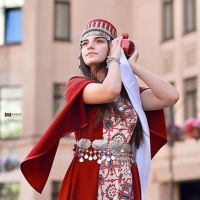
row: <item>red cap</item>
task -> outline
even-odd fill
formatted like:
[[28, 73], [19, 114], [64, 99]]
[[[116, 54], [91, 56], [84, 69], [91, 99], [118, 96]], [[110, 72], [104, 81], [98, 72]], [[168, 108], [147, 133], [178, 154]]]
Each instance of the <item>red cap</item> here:
[[109, 22], [105, 20], [101, 19], [94, 19], [90, 21], [89, 21], [83, 33], [82, 34], [80, 41], [84, 40], [87, 37], [91, 35], [99, 35], [104, 34], [101, 36], [105, 36], [108, 40], [112, 39], [111, 40], [117, 37], [117, 31], [115, 27]]

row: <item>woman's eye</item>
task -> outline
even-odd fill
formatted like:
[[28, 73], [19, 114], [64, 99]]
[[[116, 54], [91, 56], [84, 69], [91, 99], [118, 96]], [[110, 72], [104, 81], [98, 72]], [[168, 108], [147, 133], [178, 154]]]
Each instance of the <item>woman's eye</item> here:
[[86, 46], [88, 43], [89, 42], [82, 42], [82, 46]]
[[95, 42], [99, 43], [103, 43], [103, 40], [100, 39]]

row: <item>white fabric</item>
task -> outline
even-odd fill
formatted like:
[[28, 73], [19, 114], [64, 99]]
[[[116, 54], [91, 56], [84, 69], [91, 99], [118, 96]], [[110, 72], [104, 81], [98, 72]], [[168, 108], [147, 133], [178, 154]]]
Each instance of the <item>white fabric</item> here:
[[120, 63], [121, 75], [122, 81], [127, 92], [131, 102], [137, 113], [141, 121], [144, 133], [144, 142], [140, 148], [135, 150], [134, 145], [133, 143], [133, 150], [135, 153], [137, 166], [138, 166], [139, 173], [141, 186], [142, 199], [145, 199], [144, 198], [147, 188], [151, 167], [151, 163], [150, 142], [150, 138], [149, 129], [145, 113], [144, 113], [141, 102], [139, 87], [135, 76], [130, 66], [129, 65], [128, 61], [124, 54], [124, 52], [121, 48]]

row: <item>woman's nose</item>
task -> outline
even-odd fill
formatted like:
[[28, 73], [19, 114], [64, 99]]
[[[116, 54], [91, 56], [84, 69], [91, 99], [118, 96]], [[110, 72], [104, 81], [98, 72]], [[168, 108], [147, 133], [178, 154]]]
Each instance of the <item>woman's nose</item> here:
[[94, 49], [94, 43], [93, 42], [89, 42], [88, 47], [88, 49]]

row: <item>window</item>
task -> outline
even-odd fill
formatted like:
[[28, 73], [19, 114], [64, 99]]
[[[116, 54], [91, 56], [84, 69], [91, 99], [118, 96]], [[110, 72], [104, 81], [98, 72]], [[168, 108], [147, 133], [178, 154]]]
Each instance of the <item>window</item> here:
[[20, 200], [19, 198], [20, 184], [18, 183], [0, 183], [0, 199], [3, 200]]
[[69, 41], [70, 39], [70, 0], [55, 0], [55, 14], [54, 31], [54, 36], [55, 40], [62, 40]]
[[184, 85], [185, 93], [184, 91], [185, 95], [185, 119], [192, 117], [197, 117], [197, 83], [196, 78], [191, 78], [186, 80], [185, 79]]
[[173, 38], [173, 32], [174, 30], [173, 25], [174, 27], [173, 18], [173, 0], [163, 0], [163, 39], [164, 41]]
[[65, 84], [54, 84], [54, 94], [53, 99], [54, 97], [54, 103], [53, 112], [54, 116], [55, 116], [59, 109], [61, 105], [63, 94], [64, 96]]
[[200, 180], [195, 180], [197, 181], [184, 182], [180, 183], [180, 199], [183, 200], [199, 200], [200, 198]]
[[196, 0], [184, 0], [184, 33], [186, 33], [196, 30]]
[[5, 33], [5, 43], [7, 44], [16, 43], [20, 43], [22, 40], [22, 12], [20, 8], [18, 9], [6, 9], [6, 16]]
[[52, 184], [52, 200], [57, 200], [61, 185], [61, 182], [59, 181], [53, 181]]
[[3, 45], [4, 43], [4, 34], [5, 30], [4, 21], [4, 11], [1, 7], [0, 10], [0, 45]]
[[0, 87], [0, 138], [3, 139], [13, 138], [20, 137], [22, 134], [22, 91], [21, 87]]
[[8, 44], [12, 44], [21, 43], [22, 41], [22, 12], [21, 7], [23, 6], [24, 2], [24, 0], [3, 0], [5, 1], [0, 1], [0, 45]]
[[6, 9], [6, 16], [5, 33], [5, 43], [7, 44], [16, 43], [20, 43], [22, 40], [22, 12], [20, 8], [18, 9]]

